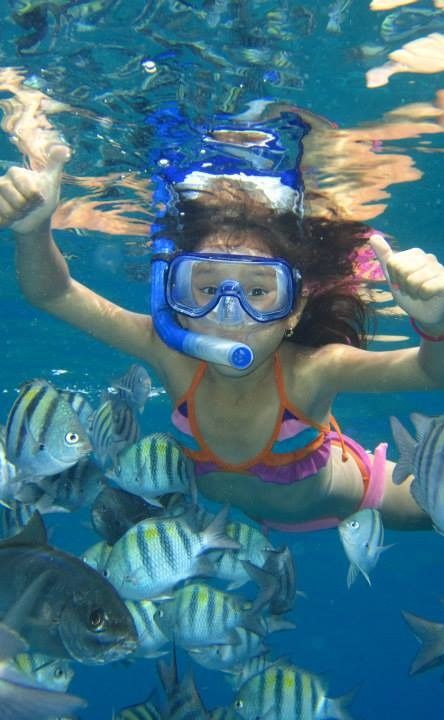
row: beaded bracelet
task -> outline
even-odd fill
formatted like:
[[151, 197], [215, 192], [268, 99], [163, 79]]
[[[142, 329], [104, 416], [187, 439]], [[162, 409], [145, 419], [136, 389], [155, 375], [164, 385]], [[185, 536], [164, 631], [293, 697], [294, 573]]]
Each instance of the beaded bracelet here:
[[432, 336], [425, 333], [419, 328], [414, 318], [410, 317], [410, 322], [413, 328], [420, 337], [430, 342], [440, 342], [444, 341], [444, 334], [437, 336]]

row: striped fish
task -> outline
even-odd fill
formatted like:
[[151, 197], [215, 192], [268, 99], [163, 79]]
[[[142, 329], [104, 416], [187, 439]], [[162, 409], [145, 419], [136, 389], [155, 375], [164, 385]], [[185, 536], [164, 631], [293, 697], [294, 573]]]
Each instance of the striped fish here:
[[435, 528], [439, 532], [444, 533], [444, 484], [442, 480], [444, 473], [444, 415], [433, 417], [429, 417], [415, 412], [409, 416], [417, 432], [415, 440], [395, 417], [390, 418], [392, 433], [400, 456], [393, 473], [393, 482], [398, 485], [405, 481], [412, 473], [414, 477], [410, 487], [410, 492], [417, 503], [429, 516]]
[[138, 440], [140, 436], [140, 430], [132, 409], [125, 402], [108, 400], [101, 404], [93, 416], [91, 428], [91, 440], [95, 454], [100, 464], [105, 467], [110, 463], [114, 466], [118, 454], [127, 447]]
[[189, 648], [188, 652], [197, 663], [209, 669], [225, 672], [236, 672], [242, 668], [244, 663], [249, 661], [253, 657], [267, 653], [268, 649], [263, 643], [261, 636], [246, 629], [241, 626], [236, 628], [237, 642], [232, 643], [209, 644], [204, 646]]
[[154, 617], [158, 609], [156, 605], [151, 600], [132, 601], [128, 600], [125, 603], [133, 618], [138, 637], [138, 647], [135, 653], [139, 657], [154, 658], [163, 655], [167, 652], [161, 650], [169, 641], [168, 637], [164, 635], [155, 621]]
[[61, 390], [59, 392], [60, 396], [68, 402], [76, 413], [83, 427], [88, 434], [89, 435], [91, 431], [91, 427], [94, 410], [92, 406], [86, 397], [85, 394], [77, 391]]
[[337, 34], [342, 32], [342, 26], [349, 12], [352, 0], [336, 0], [328, 7], [328, 20], [326, 30], [329, 32]]
[[118, 713], [113, 715], [113, 720], [164, 720], [164, 716], [149, 699], [148, 700], [139, 704], [131, 706], [121, 709]]
[[269, 600], [268, 609], [272, 615], [285, 613], [289, 611], [293, 608], [297, 592], [296, 587], [296, 573], [293, 555], [287, 546], [285, 546], [277, 550], [272, 550], [268, 552], [266, 560], [262, 568], [264, 572], [269, 573], [276, 581], [275, 590], [273, 595]]
[[41, 513], [64, 511], [74, 511], [91, 505], [106, 485], [106, 478], [100, 468], [91, 458], [85, 457], [73, 466], [58, 474], [39, 479], [37, 484], [45, 493], [34, 504]]
[[244, 565], [244, 560], [261, 568], [267, 560], [269, 553], [274, 550], [273, 546], [263, 534], [253, 526], [243, 522], [230, 522], [226, 527], [226, 534], [239, 543], [239, 549], [235, 551], [226, 550], [215, 559], [215, 565], [218, 578], [229, 582], [228, 590], [233, 590], [250, 581], [251, 577]]
[[72, 717], [75, 711], [86, 706], [85, 702], [80, 698], [60, 692], [45, 689], [38, 683], [20, 670], [11, 663], [11, 658], [26, 648], [26, 642], [14, 631], [5, 624], [0, 623], [0, 706], [2, 718], [12, 718], [16, 720], [46, 720], [51, 717], [67, 716]]
[[84, 551], [81, 559], [91, 567], [104, 575], [104, 572], [108, 558], [112, 548], [112, 546], [103, 541], [99, 541]]
[[340, 698], [333, 699], [326, 697], [326, 688], [319, 677], [295, 666], [289, 664], [275, 663], [261, 673], [254, 675], [238, 691], [233, 707], [244, 720], [251, 720], [255, 718], [265, 718], [269, 720], [328, 720], [350, 720], [350, 716], [346, 708], [350, 698], [348, 695]]
[[22, 476], [41, 476], [57, 474], [72, 466], [91, 451], [91, 446], [87, 436], [75, 412], [70, 405], [49, 382], [42, 380], [33, 380], [22, 385], [18, 396], [9, 412], [5, 432], [6, 448], [8, 460], [15, 465], [18, 473]]
[[138, 364], [132, 364], [124, 375], [112, 381], [111, 385], [107, 391], [111, 399], [117, 399], [121, 400], [136, 411], [143, 412], [145, 404], [150, 394], [152, 385], [150, 376], [145, 368]]
[[0, 435], [0, 504], [6, 504], [6, 506], [10, 506], [21, 486], [21, 481], [16, 479], [16, 470], [14, 465], [8, 461], [6, 454], [6, 449], [5, 440]]
[[18, 501], [13, 501], [6, 507], [0, 507], [0, 538], [9, 538], [19, 533], [27, 524], [34, 513], [35, 509], [32, 505], [26, 504], [26, 505]]
[[20, 653], [14, 657], [13, 663], [18, 669], [30, 677], [45, 689], [63, 692], [67, 690], [74, 675], [74, 671], [68, 659], [56, 658], [40, 653]]
[[252, 603], [232, 594], [224, 592], [202, 582], [192, 582], [175, 591], [172, 598], [161, 602], [155, 619], [162, 631], [177, 642], [181, 647], [188, 648], [199, 647], [218, 644], [240, 643], [237, 628], [241, 626], [259, 635], [263, 635], [266, 630], [261, 618], [251, 612], [252, 608]]
[[347, 578], [347, 588], [351, 586], [360, 572], [371, 586], [369, 575], [376, 565], [382, 552], [390, 546], [383, 546], [384, 530], [380, 512], [373, 508], [366, 508], [352, 514], [341, 522], [338, 527], [339, 536], [345, 552], [350, 563]]
[[194, 493], [194, 467], [192, 461], [186, 457], [179, 445], [172, 437], [164, 433], [154, 433], [144, 437], [121, 452], [113, 469], [106, 474], [123, 489], [138, 496], [155, 505], [162, 505], [156, 498], [169, 493]]
[[107, 578], [123, 598], [135, 600], [153, 598], [163, 594], [181, 581], [198, 574], [207, 574], [214, 569], [209, 560], [199, 557], [207, 550], [219, 548], [238, 547], [237, 543], [224, 535], [227, 511], [223, 509], [202, 532], [194, 532], [183, 516], [178, 518], [151, 518], [141, 521], [131, 528], [114, 544], [106, 565]]
[[405, 8], [405, 7], [388, 14], [381, 23], [380, 32], [382, 39], [386, 42], [396, 42], [403, 41], [407, 38], [416, 34], [421, 36], [434, 31], [443, 31], [444, 27], [444, 14], [442, 10], [430, 8]]
[[272, 660], [271, 661], [268, 654], [262, 654], [251, 658], [236, 672], [226, 675], [226, 679], [234, 691], [238, 691], [249, 679], [258, 674], [260, 674], [273, 665], [285, 663], [282, 659]]

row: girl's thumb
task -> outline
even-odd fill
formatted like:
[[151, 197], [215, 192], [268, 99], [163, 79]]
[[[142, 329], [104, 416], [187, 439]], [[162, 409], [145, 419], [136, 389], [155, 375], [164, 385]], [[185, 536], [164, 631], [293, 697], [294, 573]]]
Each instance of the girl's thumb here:
[[44, 171], [46, 175], [61, 175], [64, 166], [71, 156], [70, 148], [65, 145], [59, 144], [51, 147], [48, 153], [46, 166]]
[[392, 253], [392, 250], [389, 244], [381, 234], [377, 233], [373, 233], [369, 238], [369, 242], [378, 259], [385, 269], [386, 263]]

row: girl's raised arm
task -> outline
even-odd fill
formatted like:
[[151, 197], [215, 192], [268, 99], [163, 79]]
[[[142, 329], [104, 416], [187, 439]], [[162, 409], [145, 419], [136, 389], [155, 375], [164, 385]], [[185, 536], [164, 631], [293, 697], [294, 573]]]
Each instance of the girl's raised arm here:
[[48, 159], [45, 169], [39, 172], [20, 167], [12, 167], [0, 180], [0, 227], [11, 228], [16, 242], [16, 264], [19, 283], [26, 298], [37, 307], [43, 309], [115, 347], [156, 366], [163, 347], [153, 331], [150, 316], [131, 312], [114, 304], [73, 279], [70, 275], [66, 261], [54, 241], [51, 231], [51, 217], [58, 204], [63, 166], [70, 156], [69, 149], [63, 145], [54, 145], [48, 149]]

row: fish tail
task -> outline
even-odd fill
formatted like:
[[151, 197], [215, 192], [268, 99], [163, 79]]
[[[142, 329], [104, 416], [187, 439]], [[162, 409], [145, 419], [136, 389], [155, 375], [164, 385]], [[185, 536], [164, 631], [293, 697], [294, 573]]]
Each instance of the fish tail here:
[[205, 549], [233, 549], [235, 550], [240, 548], [240, 544], [225, 534], [225, 530], [229, 509], [228, 505], [222, 509], [204, 530], [202, 531], [201, 535]]
[[421, 644], [421, 646], [409, 670], [410, 674], [413, 675], [424, 671], [439, 664], [441, 659], [444, 654], [444, 624], [432, 622], [406, 611], [402, 611], [402, 615]]
[[317, 716], [319, 720], [326, 720], [327, 718], [337, 720], [353, 720], [353, 716], [349, 712], [347, 708], [351, 702], [357, 690], [353, 689], [348, 693], [337, 698], [325, 698], [324, 711], [321, 715]]

